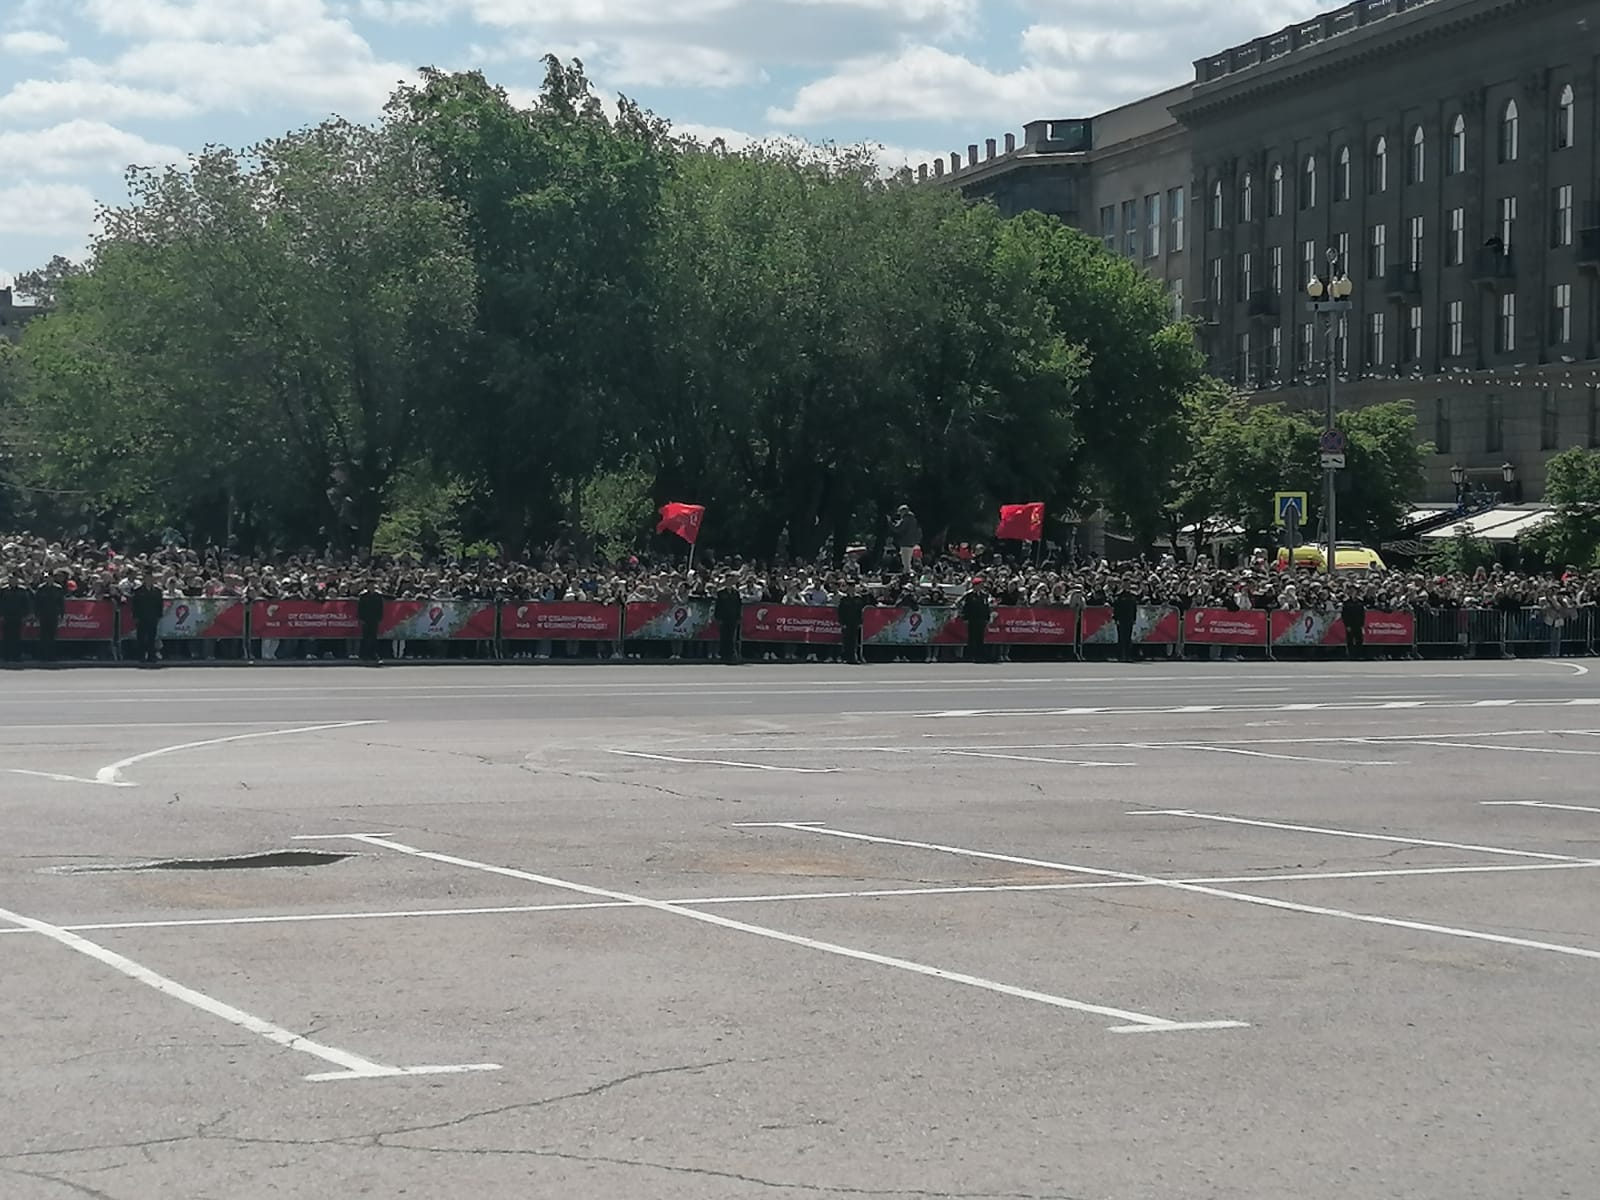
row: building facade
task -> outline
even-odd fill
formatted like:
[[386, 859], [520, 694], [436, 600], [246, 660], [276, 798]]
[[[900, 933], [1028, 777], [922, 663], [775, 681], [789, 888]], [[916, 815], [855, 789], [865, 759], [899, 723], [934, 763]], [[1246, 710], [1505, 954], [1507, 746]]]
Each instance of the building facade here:
[[[1255, 393], [1307, 407], [1321, 406], [1331, 357], [1343, 406], [1409, 399], [1417, 409], [1421, 434], [1436, 445], [1429, 467], [1429, 498], [1449, 499], [1460, 467], [1472, 479], [1499, 479], [1510, 464], [1520, 492], [1537, 499], [1549, 455], [1576, 446], [1600, 449], [1600, 10], [1589, 0], [1359, 0], [1342, 8], [1197, 61], [1193, 85], [1165, 95], [1172, 129], [1159, 136], [1161, 171], [1180, 174], [1188, 186], [1182, 256], [1162, 258], [1155, 273], [1181, 294], [1215, 374]], [[1070, 221], [1127, 254], [1127, 217], [1155, 194], [1143, 179], [1090, 165]], [[1331, 330], [1318, 326], [1305, 304], [1305, 284], [1331, 270], [1354, 281], [1352, 308]], [[1101, 162], [1133, 162], [1155, 143], [1144, 133], [1095, 146]], [[971, 167], [952, 176], [964, 191]]]
[[995, 139], [989, 139], [980, 158], [978, 145], [918, 171], [918, 178], [960, 188], [968, 198], [990, 200], [1007, 216], [1027, 210], [1043, 211], [1101, 240], [1109, 249], [1139, 262], [1174, 291], [1176, 311], [1182, 311], [1184, 282], [1188, 268], [1188, 194], [1192, 183], [1187, 134], [1170, 110], [1193, 90], [1187, 85], [1091, 117], [1032, 122], [1025, 127], [1020, 144], [1008, 134], [1002, 150]]

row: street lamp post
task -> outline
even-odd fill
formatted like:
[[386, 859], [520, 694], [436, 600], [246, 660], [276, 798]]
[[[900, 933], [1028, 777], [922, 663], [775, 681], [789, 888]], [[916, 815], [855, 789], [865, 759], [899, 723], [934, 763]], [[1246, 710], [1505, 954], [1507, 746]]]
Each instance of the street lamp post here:
[[1331, 577], [1336, 568], [1337, 524], [1336, 474], [1343, 456], [1329, 448], [1343, 445], [1336, 426], [1337, 381], [1336, 332], [1338, 319], [1351, 311], [1353, 284], [1345, 274], [1334, 272], [1339, 254], [1331, 247], [1327, 252], [1328, 269], [1325, 277], [1313, 277], [1307, 284], [1308, 308], [1317, 318], [1325, 318], [1325, 351], [1328, 379], [1322, 461], [1324, 466], [1326, 559], [1325, 568]]

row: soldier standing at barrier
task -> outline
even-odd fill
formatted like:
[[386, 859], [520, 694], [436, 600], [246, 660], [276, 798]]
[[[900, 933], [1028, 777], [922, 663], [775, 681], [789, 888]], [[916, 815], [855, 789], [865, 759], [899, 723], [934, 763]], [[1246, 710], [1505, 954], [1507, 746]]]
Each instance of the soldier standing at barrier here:
[[975, 663], [985, 662], [987, 657], [986, 642], [987, 629], [993, 610], [985, 590], [985, 580], [980, 576], [972, 580], [971, 588], [963, 598], [960, 607], [960, 614], [967, 627], [967, 661]]
[[19, 580], [7, 576], [0, 578], [0, 662], [18, 665], [21, 661], [21, 645], [22, 627], [30, 607], [31, 593]]
[[1345, 629], [1346, 658], [1350, 660], [1357, 660], [1364, 657], [1364, 627], [1368, 607], [1362, 596], [1353, 589], [1343, 602], [1340, 612]]
[[46, 578], [33, 592], [33, 609], [39, 632], [39, 657], [41, 662], [49, 664], [55, 662], [57, 635], [60, 621], [65, 611], [66, 596], [65, 579], [67, 572], [59, 569], [54, 576]]
[[848, 664], [861, 665], [865, 662], [862, 642], [863, 637], [864, 612], [868, 602], [855, 579], [850, 579], [845, 582], [843, 594], [839, 600], [837, 610], [842, 636], [841, 661]]
[[725, 576], [719, 580], [719, 586], [714, 601], [713, 613], [719, 624], [721, 661], [727, 665], [737, 665], [739, 661], [739, 636], [741, 632], [743, 600], [736, 577]]
[[379, 646], [379, 631], [386, 602], [386, 598], [375, 579], [369, 577], [357, 600], [357, 615], [361, 630], [360, 653], [361, 659], [374, 665], [381, 665]]
[[130, 596], [130, 606], [136, 629], [136, 648], [140, 665], [158, 666], [157, 641], [160, 623], [166, 605], [161, 590], [147, 579], [140, 579]]
[[1117, 632], [1118, 658], [1120, 662], [1129, 663], [1134, 661], [1134, 636], [1140, 600], [1130, 583], [1125, 580], [1121, 584], [1112, 602], [1113, 616]]

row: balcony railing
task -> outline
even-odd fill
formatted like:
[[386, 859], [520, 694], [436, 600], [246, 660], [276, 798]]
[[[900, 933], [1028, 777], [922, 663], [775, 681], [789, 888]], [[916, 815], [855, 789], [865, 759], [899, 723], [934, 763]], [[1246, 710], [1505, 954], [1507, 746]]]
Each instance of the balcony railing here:
[[1474, 257], [1473, 279], [1480, 284], [1491, 285], [1514, 280], [1516, 276], [1515, 256], [1511, 250], [1492, 246], [1485, 246], [1478, 249]]
[[1248, 299], [1248, 315], [1252, 320], [1267, 321], [1274, 321], [1279, 318], [1281, 311], [1281, 298], [1278, 292], [1270, 289], [1258, 289], [1251, 292]]
[[1388, 268], [1385, 279], [1385, 290], [1388, 297], [1395, 300], [1400, 300], [1419, 297], [1422, 291], [1421, 269], [1417, 263], [1403, 263]]

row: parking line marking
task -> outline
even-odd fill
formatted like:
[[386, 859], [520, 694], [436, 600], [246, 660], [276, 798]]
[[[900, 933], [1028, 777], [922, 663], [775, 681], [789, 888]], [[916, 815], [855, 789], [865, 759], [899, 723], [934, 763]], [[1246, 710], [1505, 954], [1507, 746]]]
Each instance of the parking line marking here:
[[815, 774], [836, 773], [838, 768], [812, 768], [784, 766], [718, 759], [699, 759], [636, 751], [608, 749], [607, 753], [620, 756], [681, 764], [728, 767], [768, 772]]
[[306, 1080], [317, 1081], [459, 1073], [500, 1070], [500, 1065], [488, 1063], [403, 1068], [381, 1064], [355, 1054], [308, 1039], [184, 985], [62, 927], [0, 908], [0, 918], [23, 930], [35, 933], [110, 967], [133, 980], [285, 1048], [315, 1057], [342, 1070], [305, 1076]]
[[1600, 751], [1573, 750], [1569, 749], [1480, 744], [1464, 741], [1413, 740], [1406, 744], [1441, 748], [1478, 750], [1511, 753], [1524, 753], [1566, 756], [1600, 756]]
[[1585, 861], [1574, 856], [1401, 836], [1376, 834], [1359, 831], [1277, 822], [1198, 812], [1184, 809], [1137, 811], [1128, 814], [1138, 816], [1175, 816], [1198, 820], [1278, 830], [1445, 849], [1565, 862]]
[[1362, 923], [1444, 935], [1595, 960], [1600, 960], [1600, 950], [1520, 938], [1504, 935], [1287, 901], [1178, 881], [1164, 880], [1136, 873], [1041, 860], [923, 842], [875, 836], [817, 826], [796, 827], [798, 832], [878, 844], [897, 846], [992, 861], [1002, 861], [1072, 873], [1087, 874], [1110, 878], [1148, 881], [1169, 889], [1285, 911], [1322, 916]]
[[1101, 767], [1133, 767], [1138, 764], [1124, 762], [1082, 761], [967, 750], [940, 750], [935, 751], [942, 756], [952, 756], [1002, 760], [1032, 763], [1096, 768]]
[[1274, 760], [1300, 762], [1327, 765], [1378, 767], [1396, 765], [1390, 760], [1338, 760], [1326, 758], [1280, 754], [1227, 746], [1184, 743], [1168, 743], [1164, 744], [1152, 744], [1142, 747], [1151, 750], [1166, 750], [1208, 752]]
[[[251, 916], [130, 921], [62, 925], [71, 932], [179, 929], [376, 920], [422, 919], [440, 917], [493, 916], [636, 908], [642, 906], [620, 900], [529, 905], [363, 912], [278, 914]], [[1160, 885], [1136, 880], [1093, 880], [1088, 882], [1021, 884], [987, 884], [829, 892], [750, 894], [734, 896], [674, 898], [669, 902], [687, 907], [861, 899], [879, 899], [1149, 888]], [[1576, 862], [1456, 865], [1329, 872], [1293, 872], [1216, 877], [1192, 877], [1160, 881], [1199, 885], [1249, 884], [1273, 882], [1305, 882], [1552, 871], [1600, 867], [1600, 860], [1581, 860]], [[750, 824], [738, 827], [803, 829], [808, 822]], [[33, 931], [20, 927], [0, 926], [0, 936], [27, 936]]]
[[1577, 812], [1600, 814], [1600, 807], [1594, 807], [1535, 801], [1490, 801], [1479, 803], [1484, 806], [1499, 806], [1522, 807]]
[[[622, 901], [715, 926], [840, 957], [875, 964], [1064, 1009], [1113, 1018], [1124, 1023], [1112, 1029], [1126, 1032], [1126, 1026], [1145, 1026], [1166, 1029], [1199, 1028], [1192, 1024], [1062, 997], [899, 958], [840, 945], [732, 919], [679, 904], [417, 848], [389, 839], [357, 837], [358, 841], [427, 860], [601, 898]], [[1206, 1022], [1205, 1029], [1246, 1027], [1244, 1022]]]

